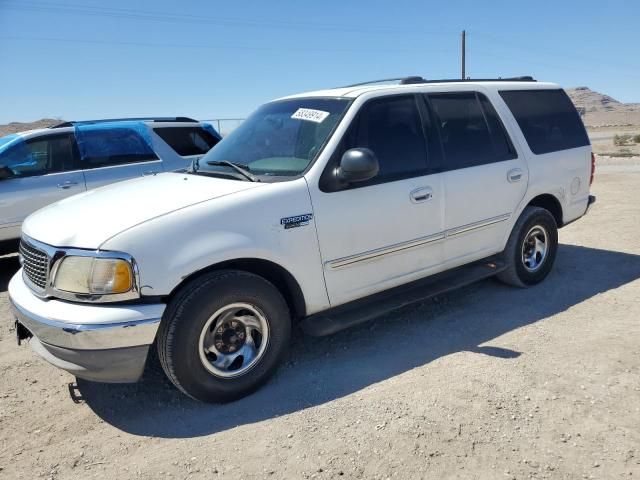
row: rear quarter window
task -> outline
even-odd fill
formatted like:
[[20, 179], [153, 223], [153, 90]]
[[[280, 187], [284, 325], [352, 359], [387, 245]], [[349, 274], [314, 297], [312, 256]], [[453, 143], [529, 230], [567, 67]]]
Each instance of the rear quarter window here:
[[577, 111], [567, 94], [561, 89], [546, 90], [516, 90], [500, 91], [501, 96], [513, 114], [532, 152], [538, 155], [590, 145], [586, 131]]

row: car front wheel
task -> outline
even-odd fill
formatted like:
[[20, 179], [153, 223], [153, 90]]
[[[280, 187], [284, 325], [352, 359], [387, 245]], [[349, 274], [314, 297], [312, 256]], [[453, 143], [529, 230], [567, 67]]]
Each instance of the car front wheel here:
[[168, 306], [158, 333], [158, 354], [164, 371], [175, 386], [191, 397], [206, 402], [224, 402], [239, 398], [253, 391], [261, 385], [273, 374], [288, 346], [291, 327], [289, 310], [285, 301], [276, 287], [263, 278], [247, 272], [228, 270], [213, 272], [197, 278], [184, 287]]

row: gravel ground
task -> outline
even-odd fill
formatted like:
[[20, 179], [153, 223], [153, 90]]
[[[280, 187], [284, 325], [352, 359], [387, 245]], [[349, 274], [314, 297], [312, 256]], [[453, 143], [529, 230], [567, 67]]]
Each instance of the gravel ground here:
[[159, 377], [134, 385], [102, 385], [79, 380], [44, 363], [26, 346], [16, 347], [5, 287], [18, 265], [14, 256], [0, 259], [0, 477], [9, 479], [132, 478], [154, 479], [271, 478], [440, 478], [636, 478], [640, 476], [640, 246], [640, 167], [623, 172], [605, 167], [592, 188], [599, 201], [587, 217], [560, 231], [561, 246], [554, 271], [542, 285], [526, 290], [513, 289], [488, 280], [384, 317], [379, 321], [320, 340], [297, 334], [288, 361], [269, 385], [247, 399], [221, 406], [201, 405], [181, 395]]

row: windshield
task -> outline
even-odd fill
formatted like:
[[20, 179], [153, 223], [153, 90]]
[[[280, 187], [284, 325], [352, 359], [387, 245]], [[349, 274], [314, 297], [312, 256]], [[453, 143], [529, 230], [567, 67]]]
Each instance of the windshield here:
[[301, 174], [315, 158], [349, 105], [349, 101], [345, 99], [306, 98], [274, 102], [262, 106], [211, 150], [199, 161], [198, 172], [223, 172], [229, 175], [230, 169], [219, 164], [213, 165], [208, 163], [225, 162], [233, 162], [247, 169], [256, 176], [295, 176]]

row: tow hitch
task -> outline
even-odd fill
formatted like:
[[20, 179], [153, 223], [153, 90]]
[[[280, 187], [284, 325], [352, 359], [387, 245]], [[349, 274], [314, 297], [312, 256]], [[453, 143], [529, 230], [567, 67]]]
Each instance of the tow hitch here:
[[15, 324], [16, 337], [18, 345], [21, 345], [22, 340], [26, 340], [32, 337], [34, 335], [16, 319]]

